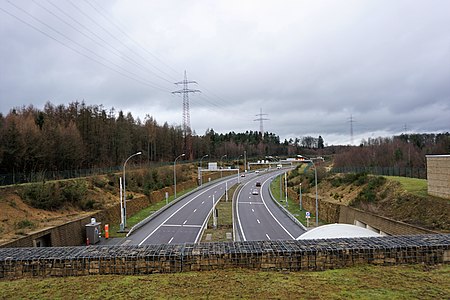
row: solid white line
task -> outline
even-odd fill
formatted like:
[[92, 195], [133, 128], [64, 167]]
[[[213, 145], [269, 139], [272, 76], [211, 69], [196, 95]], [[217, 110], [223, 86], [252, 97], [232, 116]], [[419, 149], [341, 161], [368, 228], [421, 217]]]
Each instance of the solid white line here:
[[[148, 235], [138, 244], [140, 246], [152, 235], [172, 217], [187, 205], [194, 200], [199, 197], [199, 196], [220, 185], [222, 183], [217, 183], [219, 184], [214, 185], [200, 193], [184, 204], [174, 212], [159, 225]], [[204, 202], [203, 200], [202, 205]]]
[[[267, 206], [264, 200], [263, 194], [261, 192], [261, 198], [263, 202], [264, 205], [270, 214], [274, 219], [287, 234], [293, 239], [295, 239], [292, 235], [278, 220], [273, 214]], [[270, 178], [263, 182], [262, 186], [264, 186]]]
[[260, 224], [260, 220], [258, 218], [257, 220], [258, 224]]
[[270, 236], [267, 234], [266, 233], [266, 237], [270, 240], [271, 240]]
[[168, 244], [170, 244], [174, 238], [173, 236], [169, 241]]

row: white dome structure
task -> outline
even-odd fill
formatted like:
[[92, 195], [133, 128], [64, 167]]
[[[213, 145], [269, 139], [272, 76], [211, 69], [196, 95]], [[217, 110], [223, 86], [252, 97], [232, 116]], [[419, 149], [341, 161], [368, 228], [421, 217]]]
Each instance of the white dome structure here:
[[382, 235], [368, 229], [349, 224], [330, 224], [326, 225], [320, 226], [306, 232], [298, 237], [297, 240], [314, 239], [320, 239], [343, 238], [370, 237], [378, 237]]

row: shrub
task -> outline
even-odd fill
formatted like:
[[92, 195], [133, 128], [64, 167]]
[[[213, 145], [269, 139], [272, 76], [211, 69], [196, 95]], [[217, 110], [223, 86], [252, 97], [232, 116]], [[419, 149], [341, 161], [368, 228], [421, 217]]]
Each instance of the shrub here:
[[34, 228], [36, 225], [31, 221], [27, 219], [23, 219], [25, 220], [22, 220], [16, 223], [16, 227], [17, 229]]

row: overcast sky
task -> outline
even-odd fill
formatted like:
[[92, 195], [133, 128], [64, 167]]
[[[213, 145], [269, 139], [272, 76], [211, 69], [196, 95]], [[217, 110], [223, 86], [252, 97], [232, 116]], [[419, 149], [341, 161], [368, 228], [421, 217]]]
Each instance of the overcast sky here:
[[353, 124], [354, 144], [358, 144], [362, 138], [393, 135], [405, 132], [442, 132], [450, 130], [450, 1], [429, 0], [281, 1], [208, 1], [198, 1], [22, 0], [0, 0], [0, 112], [6, 115], [12, 107], [32, 105], [42, 110], [47, 100], [56, 105], [79, 101], [129, 112], [143, 120], [148, 113], [161, 124], [182, 125], [182, 97], [170, 93], [183, 88], [172, 83], [183, 80], [185, 69], [189, 79], [199, 82], [188, 86], [202, 92], [190, 95], [191, 128], [202, 135], [208, 127], [218, 132], [259, 130], [258, 115], [261, 107], [264, 114], [264, 130], [278, 134], [282, 139], [308, 136], [322, 136], [326, 144], [347, 144], [351, 142], [349, 124]]

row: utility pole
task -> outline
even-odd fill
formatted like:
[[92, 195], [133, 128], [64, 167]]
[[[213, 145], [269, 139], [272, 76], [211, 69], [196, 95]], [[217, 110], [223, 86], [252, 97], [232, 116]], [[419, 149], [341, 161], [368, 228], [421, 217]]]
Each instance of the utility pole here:
[[184, 73], [184, 80], [179, 82], [174, 83], [177, 85], [183, 85], [183, 89], [172, 92], [172, 94], [183, 94], [183, 130], [185, 142], [185, 153], [187, 153], [188, 159], [191, 160], [193, 159], [192, 145], [191, 136], [190, 117], [189, 98], [189, 93], [193, 93], [200, 92], [200, 90], [192, 89], [188, 89], [188, 84], [197, 84], [197, 81], [188, 81], [186, 71]]

